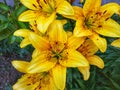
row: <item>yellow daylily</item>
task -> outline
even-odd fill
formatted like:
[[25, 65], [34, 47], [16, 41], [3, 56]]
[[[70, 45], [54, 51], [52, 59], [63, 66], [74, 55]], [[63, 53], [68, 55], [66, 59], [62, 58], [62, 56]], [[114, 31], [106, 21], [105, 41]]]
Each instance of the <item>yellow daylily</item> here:
[[103, 61], [99, 56], [95, 55], [94, 55], [98, 50], [97, 46], [94, 44], [92, 40], [88, 39], [77, 49], [80, 53], [83, 53], [81, 54], [85, 56], [84, 57], [88, 60], [89, 64], [89, 66], [87, 67], [78, 67], [79, 71], [83, 74], [84, 78], [84, 80], [88, 80], [90, 75], [90, 65], [94, 65], [102, 69], [103, 67], [104, 69], [104, 62]]
[[105, 52], [106, 50], [107, 44], [105, 38], [100, 37], [99, 34], [102, 35], [110, 37], [120, 37], [120, 25], [116, 22], [110, 18], [114, 13], [120, 14], [120, 8], [119, 4], [115, 3], [109, 3], [102, 6], [100, 6], [102, 0], [86, 0], [84, 5], [83, 8], [77, 7], [79, 6], [74, 6], [75, 13], [76, 25], [74, 29], [74, 35], [78, 37], [86, 36], [87, 37], [91, 39], [101, 51], [101, 52]]
[[112, 46], [119, 47], [120, 49], [120, 39], [116, 39], [118, 40], [114, 40], [111, 44]]
[[54, 19], [55, 21], [56, 15], [56, 13], [60, 14], [66, 17], [68, 16], [72, 16], [74, 15], [74, 11], [71, 5], [65, 0], [20, 0], [21, 3], [30, 9], [32, 10], [28, 10], [22, 13], [19, 17], [19, 21], [26, 21], [24, 22], [34, 21], [34, 19], [37, 23], [37, 28], [41, 31], [39, 32], [45, 33], [47, 29], [51, 22], [52, 23]]
[[[57, 88], [61, 90], [63, 90], [65, 88], [66, 78], [66, 71], [67, 67], [84, 67], [88, 66], [88, 62], [84, 56], [76, 50], [84, 41], [84, 40], [83, 36], [82, 38], [72, 36], [68, 38], [66, 33], [63, 28], [63, 24], [60, 20], [56, 20], [49, 26], [48, 31], [49, 31], [48, 35], [48, 38], [44, 38], [36, 34], [37, 33], [30, 32], [28, 37], [30, 41], [34, 47], [35, 48], [34, 55], [31, 56], [34, 57], [30, 63], [27, 70], [28, 73], [38, 73], [51, 70], [53, 75], [53, 79]], [[79, 41], [81, 38], [81, 42]]]
[[17, 84], [16, 82], [13, 86], [13, 90], [60, 90], [57, 88], [56, 87], [53, 81], [53, 78], [49, 72], [45, 72], [37, 73], [30, 74], [26, 72], [27, 68], [27, 66], [31, 63], [24, 61], [19, 61], [21, 60], [18, 61], [14, 60], [16, 61], [12, 61], [12, 65], [19, 71], [23, 73], [25, 73], [19, 80], [18, 78]]

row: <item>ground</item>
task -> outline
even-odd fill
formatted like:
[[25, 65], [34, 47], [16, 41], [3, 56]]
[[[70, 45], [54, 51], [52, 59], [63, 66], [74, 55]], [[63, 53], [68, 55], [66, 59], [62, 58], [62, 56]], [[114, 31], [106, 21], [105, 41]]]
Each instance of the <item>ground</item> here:
[[20, 77], [21, 73], [17, 71], [13, 66], [12, 68], [11, 60], [15, 59], [13, 58], [12, 58], [1, 55], [0, 58], [0, 90], [11, 90], [11, 86], [16, 82], [19, 77]]

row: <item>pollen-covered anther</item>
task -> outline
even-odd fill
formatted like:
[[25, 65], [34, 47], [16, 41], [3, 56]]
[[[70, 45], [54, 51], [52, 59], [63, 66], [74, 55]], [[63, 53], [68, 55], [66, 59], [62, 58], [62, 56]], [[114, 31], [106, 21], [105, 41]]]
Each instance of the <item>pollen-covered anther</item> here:
[[58, 47], [57, 52], [60, 52], [60, 49]]
[[50, 51], [46, 53], [46, 57], [49, 61], [53, 56], [52, 51]]
[[68, 48], [68, 44], [66, 43], [64, 43], [64, 49], [67, 49]]
[[98, 15], [102, 15], [102, 12], [97, 12], [96, 14]]
[[61, 56], [59, 60], [67, 60], [69, 55], [68, 51], [63, 51], [61, 54]]
[[52, 46], [50, 45], [48, 50], [51, 51], [52, 51]]

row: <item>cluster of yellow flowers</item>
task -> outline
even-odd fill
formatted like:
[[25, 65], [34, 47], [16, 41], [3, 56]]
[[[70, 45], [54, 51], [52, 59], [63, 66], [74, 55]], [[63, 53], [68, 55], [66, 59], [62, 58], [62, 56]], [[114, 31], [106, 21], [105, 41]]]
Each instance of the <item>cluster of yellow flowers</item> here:
[[[71, 6], [73, 5], [69, 4], [75, 0], [20, 0], [23, 5], [29, 8], [30, 9], [22, 13], [19, 17], [19, 21], [28, 22], [29, 22], [31, 30], [27, 29], [20, 29], [16, 31], [15, 31], [14, 35], [18, 36], [22, 36], [24, 38], [21, 43], [20, 46], [22, 48], [30, 44], [35, 48], [32, 54], [32, 58], [30, 62], [25, 61], [21, 60], [16, 60], [12, 61], [13, 66], [19, 71], [25, 73], [18, 81], [14, 86], [13, 84], [13, 90], [63, 90], [65, 89], [66, 79], [66, 72], [67, 68], [71, 67], [73, 68], [77, 67], [83, 76], [84, 80], [88, 80], [90, 75], [90, 65], [94, 65], [100, 68], [104, 68], [104, 63], [102, 59], [98, 56], [94, 54], [99, 50], [102, 52], [105, 52], [107, 47], [107, 43], [106, 39], [100, 36], [101, 35], [111, 37], [120, 37], [120, 25], [112, 19], [111, 20], [111, 16], [115, 13], [120, 15], [120, 6], [116, 3], [109, 3], [102, 6], [101, 5], [102, 0], [86, 0], [84, 5], [82, 8], [78, 6]], [[76, 23], [73, 32], [71, 32], [65, 31], [63, 27], [65, 23], [68, 23], [66, 19], [62, 20], [58, 19], [59, 14], [66, 18], [76, 21]], [[112, 45], [120, 47], [120, 38], [112, 43]], [[80, 0], [81, 3], [84, 0]]]

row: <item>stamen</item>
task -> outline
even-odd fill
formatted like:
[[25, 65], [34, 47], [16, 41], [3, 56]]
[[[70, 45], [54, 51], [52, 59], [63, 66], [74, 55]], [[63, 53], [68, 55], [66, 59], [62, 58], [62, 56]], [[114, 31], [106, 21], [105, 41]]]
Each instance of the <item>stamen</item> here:
[[37, 27], [37, 24], [34, 24], [35, 27]]
[[90, 17], [93, 18], [93, 16]]
[[59, 42], [55, 42], [56, 46], [58, 43]]
[[102, 26], [103, 25], [99, 25], [98, 28], [101, 28]]
[[40, 85], [39, 90], [41, 87]]
[[102, 12], [98, 12], [95, 14], [102, 15]]
[[28, 86], [32, 84], [30, 84], [30, 83], [26, 85]]

